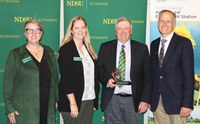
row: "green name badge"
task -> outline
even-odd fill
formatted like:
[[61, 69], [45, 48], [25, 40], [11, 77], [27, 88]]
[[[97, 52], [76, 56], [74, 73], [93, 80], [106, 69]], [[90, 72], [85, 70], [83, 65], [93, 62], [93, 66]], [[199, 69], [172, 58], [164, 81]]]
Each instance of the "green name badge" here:
[[82, 61], [82, 58], [80, 57], [73, 57], [73, 61]]
[[23, 59], [22, 61], [23, 63], [27, 63], [27, 62], [32, 60], [32, 59], [29, 55], [29, 57]]

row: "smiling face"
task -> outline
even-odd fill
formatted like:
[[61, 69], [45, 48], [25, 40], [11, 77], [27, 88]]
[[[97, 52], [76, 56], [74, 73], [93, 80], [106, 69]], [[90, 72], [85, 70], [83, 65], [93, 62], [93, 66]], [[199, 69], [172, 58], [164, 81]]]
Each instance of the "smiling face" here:
[[125, 44], [130, 38], [132, 34], [132, 30], [131, 25], [128, 21], [123, 21], [119, 22], [116, 26], [116, 28], [115, 32], [116, 30], [116, 35], [119, 41], [123, 44]]
[[166, 37], [172, 33], [176, 25], [175, 18], [173, 14], [169, 12], [164, 12], [160, 14], [158, 24], [158, 28], [162, 36], [163, 37], [165, 38]]
[[25, 30], [24, 34], [28, 41], [28, 42], [32, 44], [39, 43], [40, 40], [43, 34], [42, 29], [41, 31], [41, 26], [40, 28], [37, 24], [33, 23], [28, 23], [27, 25], [26, 23]]
[[73, 39], [76, 40], [81, 41], [79, 40], [83, 41], [84, 37], [85, 37], [87, 28], [84, 21], [82, 20], [77, 20], [79, 21], [75, 21], [73, 25], [72, 30], [71, 30], [73, 35]]

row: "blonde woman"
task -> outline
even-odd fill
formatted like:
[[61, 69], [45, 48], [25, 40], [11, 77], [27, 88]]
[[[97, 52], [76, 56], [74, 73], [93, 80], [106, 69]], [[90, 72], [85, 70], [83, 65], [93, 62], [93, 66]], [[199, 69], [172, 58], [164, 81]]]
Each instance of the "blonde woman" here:
[[90, 37], [86, 22], [84, 18], [80, 16], [74, 16], [71, 20], [67, 29], [65, 38], [63, 39], [62, 44], [59, 50], [58, 65], [59, 63], [60, 73], [59, 98], [59, 102], [58, 106], [63, 118], [65, 124], [92, 124], [92, 118], [94, 110], [98, 108], [98, 102], [99, 86], [97, 77], [96, 61], [97, 57], [90, 42]]

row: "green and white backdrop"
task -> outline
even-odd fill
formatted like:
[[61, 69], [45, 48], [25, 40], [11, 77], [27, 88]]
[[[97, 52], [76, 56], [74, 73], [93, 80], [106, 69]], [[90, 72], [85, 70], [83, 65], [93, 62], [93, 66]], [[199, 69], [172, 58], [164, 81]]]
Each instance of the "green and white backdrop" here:
[[[176, 32], [186, 36], [193, 42], [195, 58], [195, 76], [194, 78], [197, 84], [200, 84], [200, 69], [199, 62], [200, 58], [199, 49], [200, 44], [199, 39], [200, 26], [199, 25], [200, 20], [199, 7], [200, 1], [198, 0], [123, 0], [27, 0], [0, 0], [0, 124], [6, 124], [6, 117], [4, 110], [5, 105], [3, 99], [3, 78], [6, 59], [9, 51], [14, 48], [26, 43], [23, 30], [24, 22], [32, 18], [35, 18], [41, 21], [44, 26], [45, 32], [41, 42], [51, 47], [54, 51], [56, 57], [60, 42], [63, 38], [70, 19], [74, 16], [80, 15], [86, 19], [90, 33], [92, 42], [96, 52], [98, 53], [100, 44], [109, 40], [116, 38], [114, 29], [117, 18], [122, 17], [126, 17], [130, 19], [133, 24], [133, 33], [132, 38], [138, 41], [149, 45], [152, 40], [160, 36], [156, 26], [157, 16], [158, 12], [162, 9], [169, 9], [175, 12], [178, 16]], [[194, 100], [194, 109], [187, 123], [189, 124], [200, 123], [200, 88], [195, 91]], [[103, 114], [99, 109], [94, 114], [93, 124], [104, 124], [104, 119]], [[152, 112], [148, 112], [141, 120], [141, 124], [153, 124]], [[62, 124], [62, 120], [60, 117], [59, 112], [57, 112], [57, 124]]]
[[[50, 0], [52, 1], [46, 0], [0, 0], [0, 124], [5, 124], [6, 122], [6, 116], [4, 110], [4, 104], [2, 92], [3, 92], [3, 80], [5, 64], [8, 54], [9, 51], [14, 48], [24, 44], [26, 43], [26, 40], [24, 36], [24, 22], [32, 18], [36, 18], [41, 21], [44, 26], [44, 31], [45, 29], [44, 35], [41, 42], [44, 44], [49, 45], [55, 52], [56, 53], [59, 47], [59, 24], [60, 20], [59, 15], [60, 2], [55, 0]], [[59, 118], [57, 118], [58, 120], [59, 122]]]
[[[92, 44], [94, 47], [97, 54], [101, 43], [116, 38], [115, 33], [115, 25], [117, 18], [122, 17], [126, 17], [130, 19], [133, 24], [133, 32], [132, 39], [134, 39], [143, 43], [145, 43], [146, 35], [146, 20], [147, 4], [147, 0], [93, 0], [75, 1], [65, 0], [61, 0], [61, 8], [60, 13], [61, 11], [60, 20], [61, 20], [60, 27], [60, 36], [61, 40], [64, 36], [63, 35], [67, 32], [65, 32], [69, 22], [72, 17], [75, 16], [81, 15], [82, 16], [86, 19], [88, 27], [90, 32]], [[105, 119], [102, 112], [101, 111], [99, 107], [99, 110], [94, 113], [93, 124], [103, 124]], [[140, 124], [144, 123], [144, 120], [142, 119]], [[61, 122], [62, 124], [62, 120], [61, 118]]]
[[[41, 21], [44, 26], [45, 32], [41, 42], [49, 46], [54, 50], [56, 55], [59, 48], [60, 41], [64, 37], [65, 31], [70, 19], [74, 16], [79, 15], [83, 16], [87, 21], [91, 37], [92, 43], [94, 47], [97, 54], [101, 43], [115, 38], [115, 34], [114, 30], [116, 21], [116, 19], [123, 16], [128, 18], [134, 23], [133, 28], [133, 34], [132, 38], [141, 42], [145, 43], [145, 34], [146, 16], [147, 0], [122, 0], [124, 1], [115, 0], [53, 0], [0, 0], [0, 124], [4, 124], [6, 120], [6, 116], [4, 112], [4, 106], [5, 106], [2, 93], [3, 89], [3, 78], [6, 59], [9, 51], [14, 48], [26, 43], [24, 36], [23, 31], [24, 22], [32, 18], [35, 18]], [[102, 113], [99, 108], [99, 110], [95, 112], [94, 117], [93, 124], [104, 124], [104, 118]], [[60, 123], [59, 114], [58, 112], [57, 120], [57, 124]], [[140, 122], [143, 123], [143, 120]]]

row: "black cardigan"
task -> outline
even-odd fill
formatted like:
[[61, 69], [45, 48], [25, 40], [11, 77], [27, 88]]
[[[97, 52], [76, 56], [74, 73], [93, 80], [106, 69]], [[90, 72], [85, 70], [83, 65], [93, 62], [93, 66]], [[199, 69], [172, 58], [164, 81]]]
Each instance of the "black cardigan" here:
[[[59, 54], [58, 61], [60, 73], [59, 95], [59, 99], [58, 106], [59, 111], [64, 112], [70, 112], [70, 105], [69, 101], [67, 97], [67, 94], [74, 93], [79, 112], [80, 110], [83, 92], [84, 90], [84, 75], [82, 62], [77, 59], [77, 57], [80, 57], [77, 49], [73, 40], [64, 45], [59, 49]], [[95, 79], [95, 93], [96, 97], [94, 100], [94, 106], [97, 110], [98, 108], [98, 101], [99, 87], [97, 71], [96, 60], [93, 59], [93, 60], [95, 67], [95, 75], [94, 73]]]

